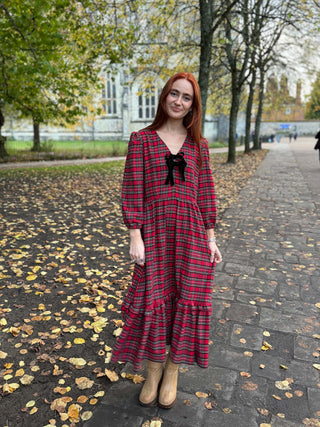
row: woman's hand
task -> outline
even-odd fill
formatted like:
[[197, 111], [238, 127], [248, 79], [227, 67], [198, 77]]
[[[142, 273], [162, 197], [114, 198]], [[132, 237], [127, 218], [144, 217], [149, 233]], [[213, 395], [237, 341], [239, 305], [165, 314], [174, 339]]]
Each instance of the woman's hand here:
[[210, 262], [213, 263], [215, 260], [217, 264], [218, 263], [222, 262], [222, 257], [220, 251], [217, 246], [216, 243], [217, 242], [208, 242], [209, 247], [211, 254], [210, 258]]
[[143, 266], [145, 263], [145, 246], [143, 240], [141, 236], [140, 230], [132, 230], [130, 233], [130, 247], [129, 252], [131, 260], [137, 263], [138, 265]]

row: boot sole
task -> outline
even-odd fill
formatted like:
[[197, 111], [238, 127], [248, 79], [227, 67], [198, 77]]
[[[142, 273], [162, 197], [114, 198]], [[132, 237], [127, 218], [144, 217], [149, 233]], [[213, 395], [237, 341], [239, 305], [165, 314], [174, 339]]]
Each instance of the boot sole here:
[[157, 406], [157, 396], [154, 400], [148, 403], [142, 402], [139, 398], [138, 401], [139, 399], [139, 404], [143, 407], [153, 407]]
[[158, 402], [158, 406], [163, 409], [171, 409], [175, 404], [177, 399], [173, 399], [175, 400], [171, 403], [166, 405], [165, 404], [161, 404], [161, 402]]

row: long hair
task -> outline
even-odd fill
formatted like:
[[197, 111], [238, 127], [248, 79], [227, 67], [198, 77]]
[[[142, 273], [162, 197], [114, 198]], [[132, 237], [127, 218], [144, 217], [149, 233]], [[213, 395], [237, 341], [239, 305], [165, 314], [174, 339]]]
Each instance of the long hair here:
[[170, 92], [175, 81], [181, 79], [186, 79], [192, 84], [194, 93], [192, 106], [192, 110], [183, 118], [183, 123], [188, 132], [197, 145], [199, 150], [199, 164], [201, 169], [202, 164], [201, 141], [202, 137], [201, 130], [201, 122], [202, 112], [200, 92], [199, 86], [194, 76], [190, 73], [180, 72], [171, 77], [164, 86], [160, 95], [156, 115], [151, 125], [150, 125], [145, 129], [154, 130], [158, 129], [168, 120], [168, 114], [166, 110], [165, 103], [167, 97]]

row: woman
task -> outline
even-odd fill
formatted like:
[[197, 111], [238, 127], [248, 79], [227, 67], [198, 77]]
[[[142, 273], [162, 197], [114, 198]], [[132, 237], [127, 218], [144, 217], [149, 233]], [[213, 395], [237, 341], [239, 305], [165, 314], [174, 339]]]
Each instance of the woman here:
[[319, 150], [319, 162], [320, 160], [320, 129], [319, 129], [316, 135], [315, 136], [316, 140], [317, 138], [317, 142], [314, 148], [315, 150]]
[[[211, 296], [215, 263], [222, 260], [214, 235], [216, 216], [216, 203], [213, 180], [209, 165], [208, 145], [201, 135], [201, 108], [199, 87], [193, 75], [186, 73], [178, 73], [170, 78], [162, 90], [155, 119], [151, 125], [141, 131], [132, 133], [129, 144], [123, 181], [122, 206], [124, 221], [130, 232], [130, 255], [135, 264], [132, 284], [123, 302], [122, 309], [125, 325], [113, 351], [112, 361], [131, 361], [136, 369], [144, 358], [148, 360], [147, 377], [139, 397], [140, 405], [153, 407], [157, 402], [161, 408], [171, 408], [176, 400], [178, 369], [180, 363], [197, 364], [204, 368], [208, 366], [209, 329], [211, 312]], [[170, 345], [170, 351], [164, 367], [166, 356], [166, 345]], [[158, 398], [158, 387], [161, 380], [161, 385]]]

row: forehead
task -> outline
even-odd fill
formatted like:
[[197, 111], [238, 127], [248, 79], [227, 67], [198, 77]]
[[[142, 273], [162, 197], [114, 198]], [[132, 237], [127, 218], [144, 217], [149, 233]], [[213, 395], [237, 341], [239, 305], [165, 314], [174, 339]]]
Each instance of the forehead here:
[[192, 84], [186, 79], [179, 79], [175, 81], [172, 86], [172, 89], [179, 91], [180, 93], [187, 94], [191, 96], [193, 96], [194, 92]]

